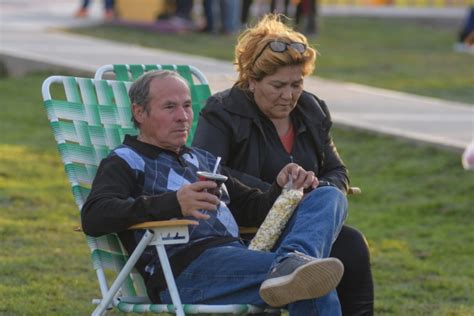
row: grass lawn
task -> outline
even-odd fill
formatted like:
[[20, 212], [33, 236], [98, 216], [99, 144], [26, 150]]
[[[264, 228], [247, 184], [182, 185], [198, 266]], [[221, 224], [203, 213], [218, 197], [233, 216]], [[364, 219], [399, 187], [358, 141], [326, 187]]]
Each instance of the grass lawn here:
[[[350, 212], [348, 223], [365, 232], [371, 249], [374, 279], [376, 284], [376, 315], [474, 315], [474, 271], [471, 266], [474, 250], [474, 219], [472, 215], [474, 184], [474, 174], [462, 169], [459, 154], [409, 142], [335, 127], [334, 137], [343, 158], [351, 171], [352, 183], [363, 188], [363, 195], [350, 197]], [[49, 74], [37, 74], [18, 79], [0, 78], [0, 97], [7, 101], [0, 108], [2, 120], [0, 127], [0, 253], [0, 315], [87, 315], [93, 310], [91, 299], [97, 297], [99, 290], [89, 258], [89, 251], [82, 235], [71, 230], [79, 221], [78, 211], [75, 206], [42, 104], [40, 93], [41, 83]]]
[[[456, 53], [451, 49], [457, 37], [460, 21], [449, 20], [384, 18], [324, 17], [321, 20], [321, 29], [320, 36], [310, 38], [310, 42], [319, 52], [316, 74], [324, 78], [352, 82], [428, 96], [474, 104], [474, 96], [473, 55]], [[193, 33], [176, 35], [153, 32], [121, 26], [105, 25], [72, 30], [69, 31], [145, 46], [211, 57], [231, 61], [236, 38]]]

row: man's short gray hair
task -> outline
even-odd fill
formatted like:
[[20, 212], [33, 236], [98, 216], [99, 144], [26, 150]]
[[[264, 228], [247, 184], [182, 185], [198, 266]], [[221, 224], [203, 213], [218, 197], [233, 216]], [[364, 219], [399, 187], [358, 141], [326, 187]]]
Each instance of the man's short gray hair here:
[[[145, 112], [149, 113], [149, 106], [150, 98], [149, 94], [150, 86], [151, 82], [155, 79], [178, 78], [176, 79], [182, 80], [188, 87], [188, 82], [181, 76], [177, 72], [168, 70], [155, 70], [147, 72], [141, 76], [134, 82], [130, 88], [129, 93], [129, 97], [132, 105], [135, 104], [142, 107]], [[139, 128], [140, 124], [135, 119], [132, 111], [132, 121], [135, 127]]]

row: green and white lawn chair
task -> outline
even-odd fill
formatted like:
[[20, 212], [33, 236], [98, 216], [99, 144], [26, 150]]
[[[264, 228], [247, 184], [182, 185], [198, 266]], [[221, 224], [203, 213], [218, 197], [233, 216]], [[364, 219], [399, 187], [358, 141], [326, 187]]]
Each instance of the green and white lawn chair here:
[[184, 65], [137, 64], [110, 64], [99, 67], [97, 70], [94, 77], [96, 79], [105, 79], [110, 78], [119, 81], [134, 81], [146, 72], [153, 70], [172, 70], [178, 72], [182, 77], [186, 79], [189, 85], [191, 94], [193, 111], [195, 115], [193, 121], [190, 131], [190, 135], [188, 138], [187, 143], [189, 146], [192, 142], [195, 130], [197, 126], [199, 114], [207, 99], [211, 94], [207, 79], [201, 71], [194, 66]]
[[[126, 81], [99, 80], [64, 76], [52, 76], [45, 80], [42, 87], [43, 100], [53, 132], [77, 206], [80, 210], [85, 201], [100, 162], [110, 151], [121, 144], [125, 134], [137, 134], [131, 120], [130, 100], [127, 93], [131, 83]], [[114, 307], [123, 312], [137, 312], [174, 313], [178, 315], [204, 313], [229, 313], [238, 314], [263, 312], [259, 307], [239, 304], [233, 305], [191, 305], [181, 304], [164, 246], [168, 244], [188, 242], [188, 226], [194, 222], [185, 220], [144, 223], [130, 228], [133, 229], [146, 229], [146, 233], [133, 253], [128, 255], [116, 234], [111, 234], [97, 238], [86, 235], [87, 242], [91, 250], [92, 263], [97, 275], [102, 298], [92, 300], [98, 305], [92, 315], [103, 315], [107, 309]], [[168, 287], [171, 293], [173, 304], [151, 304], [147, 295], [143, 280], [133, 267], [139, 257], [147, 245], [156, 245]], [[173, 238], [169, 236], [178, 236], [181, 238]], [[52, 97], [52, 87], [55, 95]], [[115, 271], [110, 273], [105, 270]]]

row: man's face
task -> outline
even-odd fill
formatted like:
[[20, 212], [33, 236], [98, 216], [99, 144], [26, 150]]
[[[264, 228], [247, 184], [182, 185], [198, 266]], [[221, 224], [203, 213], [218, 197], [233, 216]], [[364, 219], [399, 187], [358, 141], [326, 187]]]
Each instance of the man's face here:
[[150, 83], [148, 111], [144, 111], [143, 107], [133, 104], [133, 111], [135, 119], [140, 123], [140, 134], [138, 138], [140, 141], [154, 145], [161, 148], [177, 152], [186, 142], [193, 119], [192, 104], [189, 89], [185, 82], [178, 78], [170, 77], [165, 78], [156, 78]]
[[250, 87], [254, 92], [254, 98], [257, 105], [262, 112], [270, 119], [278, 119], [287, 118], [292, 110], [294, 109], [303, 90], [303, 85], [304, 81], [301, 66], [297, 65], [292, 66], [286, 66], [279, 68], [275, 74], [266, 76], [261, 81], [251, 80], [250, 83]]

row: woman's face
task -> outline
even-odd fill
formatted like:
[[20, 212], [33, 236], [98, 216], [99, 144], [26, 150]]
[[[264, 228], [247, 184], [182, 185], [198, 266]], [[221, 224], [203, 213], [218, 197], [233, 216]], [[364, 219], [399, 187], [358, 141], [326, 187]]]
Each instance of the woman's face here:
[[291, 111], [295, 108], [297, 100], [298, 100], [303, 90], [304, 77], [303, 76], [301, 66], [298, 65], [286, 66], [279, 68], [275, 74], [264, 77], [260, 82], [253, 79], [250, 80], [249, 85], [250, 90], [253, 92], [255, 101], [260, 110], [270, 119], [280, 119], [288, 117]]

